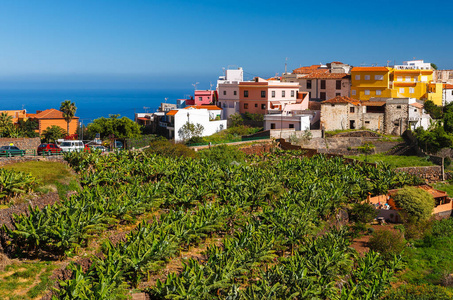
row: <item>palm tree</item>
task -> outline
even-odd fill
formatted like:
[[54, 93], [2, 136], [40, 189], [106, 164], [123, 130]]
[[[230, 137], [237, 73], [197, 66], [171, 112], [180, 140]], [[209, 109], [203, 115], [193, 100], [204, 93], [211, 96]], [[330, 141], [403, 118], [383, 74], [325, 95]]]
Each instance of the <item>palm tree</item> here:
[[65, 100], [65, 101], [61, 103], [60, 110], [61, 111], [63, 112], [63, 116], [64, 118], [67, 123], [67, 132], [68, 136], [70, 134], [69, 129], [69, 124], [75, 115], [77, 109], [74, 102], [72, 102], [69, 100]]
[[13, 127], [13, 120], [12, 116], [8, 115], [6, 112], [2, 112], [0, 115], [0, 135], [4, 135], [5, 133], [7, 136], [12, 129]]

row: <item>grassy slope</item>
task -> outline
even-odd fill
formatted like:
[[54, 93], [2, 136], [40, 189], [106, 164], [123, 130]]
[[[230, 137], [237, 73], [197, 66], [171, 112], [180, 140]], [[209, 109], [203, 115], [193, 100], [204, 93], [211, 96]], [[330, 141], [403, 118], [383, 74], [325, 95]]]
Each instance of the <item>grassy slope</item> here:
[[427, 166], [433, 166], [434, 164], [423, 157], [411, 156], [396, 156], [381, 154], [373, 154], [373, 155], [364, 156], [366, 155], [348, 156], [345, 157], [356, 159], [364, 162], [367, 157], [368, 162], [378, 162], [380, 161], [389, 164], [393, 168], [404, 167]]

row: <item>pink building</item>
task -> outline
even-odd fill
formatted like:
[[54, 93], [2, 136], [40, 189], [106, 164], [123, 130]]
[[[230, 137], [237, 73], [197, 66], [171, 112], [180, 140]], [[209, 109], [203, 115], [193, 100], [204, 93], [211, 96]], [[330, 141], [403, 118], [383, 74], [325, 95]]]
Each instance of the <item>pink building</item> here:
[[195, 90], [194, 97], [194, 105], [205, 105], [214, 104], [215, 100], [217, 99], [215, 90]]

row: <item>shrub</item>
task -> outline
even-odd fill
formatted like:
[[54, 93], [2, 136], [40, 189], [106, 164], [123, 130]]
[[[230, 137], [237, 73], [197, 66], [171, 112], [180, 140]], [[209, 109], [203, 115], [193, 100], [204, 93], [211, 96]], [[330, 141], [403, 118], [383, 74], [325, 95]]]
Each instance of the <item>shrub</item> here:
[[156, 154], [168, 157], [175, 157], [173, 158], [182, 157], [193, 157], [191, 158], [197, 157], [197, 153], [190, 148], [182, 144], [175, 144], [167, 140], [158, 140], [150, 143], [150, 147], [144, 150], [147, 153], [152, 154]]
[[383, 300], [445, 300], [452, 299], [453, 295], [447, 288], [435, 285], [426, 284], [418, 285], [410, 285], [406, 285], [400, 286], [396, 289], [390, 291], [390, 292]]
[[234, 161], [241, 162], [245, 160], [245, 154], [241, 151], [234, 147], [229, 146], [225, 145], [219, 145], [210, 149], [206, 149], [199, 152], [199, 156], [206, 159], [217, 162], [219, 164], [230, 164]]
[[353, 208], [349, 211], [350, 219], [351, 221], [358, 222], [368, 223], [372, 221], [377, 215], [377, 210], [371, 205], [367, 203], [354, 203]]
[[432, 221], [433, 220], [422, 220], [414, 222], [410, 219], [409, 220], [405, 220], [404, 225], [404, 234], [406, 239], [417, 239], [423, 237], [423, 236], [431, 231]]
[[373, 234], [375, 231], [373, 227], [369, 227], [367, 230], [368, 234]]
[[387, 230], [378, 230], [373, 233], [369, 241], [370, 249], [378, 252], [385, 257], [393, 256], [391, 255], [398, 254], [404, 250], [405, 246], [405, 241], [402, 234], [399, 232], [394, 232]]
[[195, 137], [190, 138], [187, 143], [188, 144], [201, 144], [206, 143], [206, 141], [203, 137], [197, 136], [193, 136]]
[[397, 207], [401, 208], [406, 213], [401, 215], [409, 222], [416, 222], [429, 219], [431, 217], [434, 206], [434, 199], [432, 195], [426, 191], [419, 188], [411, 187], [405, 187], [400, 189], [393, 198]]
[[453, 218], [446, 218], [448, 219], [443, 219], [438, 221], [434, 221], [433, 223], [432, 230], [432, 235], [436, 237], [449, 237], [453, 235]]
[[351, 228], [351, 235], [353, 239], [356, 238], [360, 237], [367, 229], [367, 228], [366, 224], [360, 222], [356, 222]]

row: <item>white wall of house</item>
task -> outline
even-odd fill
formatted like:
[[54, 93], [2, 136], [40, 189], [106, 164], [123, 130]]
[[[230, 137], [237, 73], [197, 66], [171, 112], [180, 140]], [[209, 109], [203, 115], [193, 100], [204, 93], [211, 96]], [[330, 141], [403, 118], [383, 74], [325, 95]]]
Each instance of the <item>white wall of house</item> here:
[[174, 134], [172, 137], [174, 137], [175, 141], [183, 141], [179, 134], [179, 130], [189, 121], [190, 123], [203, 125], [204, 130], [201, 136], [208, 136], [227, 128], [227, 120], [214, 120], [216, 116], [221, 114], [220, 110], [196, 109], [188, 108], [190, 109], [182, 109], [177, 112], [174, 116], [174, 127], [168, 127], [169, 130], [173, 130]]
[[268, 114], [264, 116], [264, 130], [277, 129], [294, 129], [295, 131], [308, 130], [310, 129], [310, 116], [306, 115], [305, 116], [295, 115]]
[[453, 89], [444, 89], [443, 94], [443, 101], [444, 105], [446, 105], [452, 102], [453, 102]]
[[222, 83], [224, 84], [219, 84], [218, 89], [218, 101], [223, 111], [222, 119], [228, 119], [231, 114], [239, 113], [239, 87], [238, 83]]

